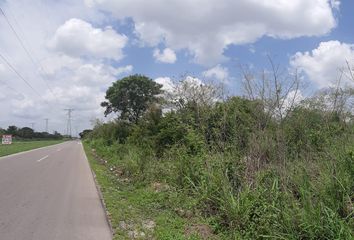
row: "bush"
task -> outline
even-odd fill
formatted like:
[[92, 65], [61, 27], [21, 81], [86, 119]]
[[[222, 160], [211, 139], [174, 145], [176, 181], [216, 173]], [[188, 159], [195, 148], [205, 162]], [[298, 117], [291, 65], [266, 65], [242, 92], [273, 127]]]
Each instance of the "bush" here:
[[126, 143], [127, 140], [130, 134], [131, 129], [132, 125], [128, 123], [123, 121], [112, 121], [114, 122], [104, 123], [98, 122], [91, 133], [90, 133], [88, 138], [95, 139], [102, 139], [107, 145], [111, 145], [116, 142], [122, 144]]
[[283, 123], [285, 131], [286, 141], [290, 155], [296, 157], [307, 152], [323, 152], [330, 144], [344, 133], [344, 129], [338, 119], [332, 118], [329, 113], [314, 109], [307, 109], [302, 107], [298, 107], [292, 111], [284, 121]]
[[263, 114], [262, 105], [256, 101], [252, 101], [233, 96], [224, 103], [218, 103], [215, 107], [210, 110], [210, 113], [206, 121], [207, 125], [205, 129], [205, 134], [207, 142], [211, 145], [217, 145], [222, 148], [226, 145], [231, 145], [237, 148], [237, 151], [247, 151], [249, 144], [249, 136], [261, 126], [258, 125], [262, 122]]

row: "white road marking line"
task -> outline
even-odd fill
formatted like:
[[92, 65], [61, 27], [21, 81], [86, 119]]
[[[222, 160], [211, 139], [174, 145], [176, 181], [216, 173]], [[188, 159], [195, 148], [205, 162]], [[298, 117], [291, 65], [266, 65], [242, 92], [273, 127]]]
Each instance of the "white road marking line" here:
[[40, 162], [45, 159], [49, 157], [49, 155], [46, 155], [46, 156], [36, 161], [39, 162]]

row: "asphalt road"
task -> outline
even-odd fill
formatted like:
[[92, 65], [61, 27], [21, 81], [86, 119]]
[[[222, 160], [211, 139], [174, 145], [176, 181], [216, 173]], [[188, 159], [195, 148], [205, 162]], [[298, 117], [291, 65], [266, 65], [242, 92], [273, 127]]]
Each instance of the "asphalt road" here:
[[92, 174], [81, 143], [77, 141], [72, 141], [20, 154], [0, 158], [0, 240], [7, 240], [108, 240], [112, 239], [111, 233], [105, 215], [94, 181]]

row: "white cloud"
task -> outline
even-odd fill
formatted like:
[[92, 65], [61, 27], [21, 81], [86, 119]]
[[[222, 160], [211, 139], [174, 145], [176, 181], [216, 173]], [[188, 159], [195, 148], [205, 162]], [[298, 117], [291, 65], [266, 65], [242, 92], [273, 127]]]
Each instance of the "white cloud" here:
[[57, 99], [52, 97], [54, 96], [47, 92], [45, 96], [48, 101], [53, 102], [58, 99], [60, 104], [67, 107], [76, 106], [76, 108], [88, 108], [86, 107], [92, 108], [95, 106], [91, 105], [93, 98], [94, 93], [95, 93], [90, 87], [81, 85], [71, 85], [71, 87], [69, 88], [61, 87], [57, 87], [53, 89], [54, 92], [57, 97]]
[[143, 43], [152, 46], [157, 46], [161, 43], [174, 50], [187, 49], [193, 55], [196, 62], [207, 65], [214, 65], [225, 59], [222, 52], [231, 44], [251, 44], [266, 35], [274, 38], [286, 39], [304, 36], [319, 36], [329, 33], [336, 25], [336, 20], [333, 11], [339, 7], [339, 1], [333, 0], [270, 0], [266, 1], [250, 0], [241, 0], [237, 1], [229, 0], [197, 0], [193, 1], [187, 0], [174, 0], [170, 1], [154, 0], [149, 1], [141, 0], [85, 0], [90, 7], [96, 7], [113, 13], [116, 18], [121, 19], [130, 17], [134, 20], [136, 33]]
[[41, 63], [42, 68], [44, 69], [40, 69], [41, 74], [51, 76], [58, 74], [59, 71], [63, 71], [63, 69], [72, 70], [77, 68], [83, 64], [83, 62], [80, 58], [76, 58], [68, 56], [64, 54], [58, 53], [60, 54], [52, 54], [47, 56], [47, 58], [43, 59]]
[[89, 63], [81, 65], [74, 73], [73, 80], [74, 81], [83, 85], [84, 86], [88, 84], [93, 85], [93, 84], [97, 84], [100, 86], [104, 86], [111, 82], [115, 80], [114, 76], [106, 69], [104, 65], [101, 64], [97, 65]]
[[126, 45], [128, 38], [124, 35], [118, 33], [110, 27], [106, 27], [105, 29], [95, 28], [89, 23], [80, 19], [72, 18], [64, 23], [64, 24], [57, 29], [54, 36], [49, 43], [49, 47], [70, 56], [79, 57], [84, 56], [88, 57], [105, 58], [119, 60], [124, 57], [122, 50]]
[[283, 102], [282, 108], [281, 110], [283, 114], [287, 111], [291, 110], [291, 108], [295, 107], [300, 104], [301, 101], [305, 99], [305, 98], [302, 93], [301, 90], [291, 90], [286, 96], [286, 97]]
[[340, 4], [340, 0], [330, 0], [330, 3], [332, 7], [338, 10], [339, 10]]
[[164, 63], [175, 63], [177, 59], [175, 52], [171, 49], [169, 48], [165, 48], [162, 52], [158, 49], [155, 49], [153, 53], [153, 57], [157, 60], [156, 61]]
[[19, 92], [14, 88], [9, 85], [5, 80], [1, 80], [4, 79], [4, 76], [1, 71], [1, 63], [0, 65], [0, 101], [5, 102], [6, 102], [13, 99], [20, 100], [24, 99], [24, 95]]
[[201, 79], [194, 77], [190, 76], [187, 76], [182, 82], [182, 83], [186, 83], [192, 86], [197, 87], [204, 85], [203, 81]]
[[167, 77], [161, 77], [154, 79], [155, 82], [162, 85], [162, 90], [167, 92], [172, 93], [175, 88], [175, 84], [172, 82], [171, 78]]
[[342, 43], [338, 41], [329, 41], [327, 42], [321, 42], [317, 48], [307, 52], [297, 52], [291, 59], [291, 64], [294, 68], [298, 68], [304, 72], [305, 72], [309, 79], [315, 83], [320, 87], [329, 87], [330, 85], [335, 83], [338, 78], [340, 69], [346, 66], [346, 59], [351, 63], [354, 59], [354, 45], [352, 44]]
[[[87, 8], [81, 0], [44, 1], [40, 0], [18, 0], [14, 1], [0, 1], [0, 5], [32, 56], [37, 65], [31, 62], [10, 28], [5, 21], [0, 21], [0, 51], [41, 96], [40, 98], [0, 60], [0, 110], [1, 114], [0, 127], [4, 128], [14, 124], [20, 127], [28, 126], [30, 122], [36, 122], [36, 130], [42, 131], [46, 128], [44, 118], [49, 118], [49, 131], [57, 130], [65, 134], [67, 117], [64, 108], [76, 108], [73, 114], [74, 120], [73, 129], [81, 130], [90, 127], [90, 119], [104, 117], [99, 103], [104, 99], [106, 88], [121, 75], [133, 71], [133, 65], [117, 66], [117, 61], [123, 57], [122, 49], [127, 40], [125, 36], [117, 33], [111, 28], [99, 28], [95, 26], [107, 26], [107, 19], [102, 12]], [[69, 40], [67, 33], [74, 34]], [[49, 42], [50, 40], [53, 48], [48, 48]], [[68, 31], [61, 32], [60, 29]], [[71, 23], [72, 28], [68, 28]], [[51, 87], [51, 92], [47, 86]], [[96, 47], [97, 44], [102, 46]], [[76, 19], [74, 23], [72, 19]]]
[[120, 67], [114, 70], [114, 74], [117, 75], [128, 74], [132, 72], [133, 71], [133, 67], [132, 65], [128, 65], [126, 66]]
[[224, 67], [219, 64], [218, 65], [203, 72], [203, 76], [209, 79], [215, 79], [222, 82], [228, 82], [229, 78], [229, 73], [228, 68]]
[[205, 85], [201, 79], [195, 77], [189, 76], [187, 76], [180, 81], [176, 83], [174, 83], [170, 77], [159, 77], [153, 80], [157, 83], [162, 85], [162, 90], [163, 90], [171, 94], [175, 94], [174, 90], [175, 91], [183, 92], [185, 90], [182, 88], [186, 87], [191, 88], [198, 88]]

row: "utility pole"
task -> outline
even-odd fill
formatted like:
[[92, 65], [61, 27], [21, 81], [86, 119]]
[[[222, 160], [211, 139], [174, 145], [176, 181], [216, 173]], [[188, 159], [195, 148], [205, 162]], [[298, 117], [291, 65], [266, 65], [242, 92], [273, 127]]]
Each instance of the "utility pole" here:
[[67, 121], [67, 135], [70, 136], [71, 139], [72, 132], [71, 121], [72, 115], [71, 115], [74, 110], [75, 109], [69, 108], [67, 109], [63, 109], [66, 111], [67, 111], [68, 118]]
[[47, 118], [44, 119], [46, 123], [45, 133], [46, 131], [48, 134], [48, 125], [49, 119]]
[[31, 124], [33, 132], [34, 130], [35, 132], [34, 126], [35, 128], [35, 123], [33, 121]]

